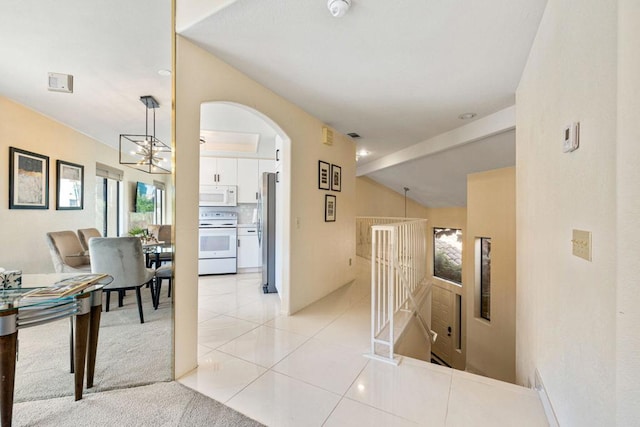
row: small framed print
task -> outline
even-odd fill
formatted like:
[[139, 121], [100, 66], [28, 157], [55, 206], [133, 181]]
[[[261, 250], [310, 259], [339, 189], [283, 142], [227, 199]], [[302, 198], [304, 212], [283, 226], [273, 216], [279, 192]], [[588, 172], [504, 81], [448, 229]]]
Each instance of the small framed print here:
[[331, 187], [330, 180], [330, 164], [323, 161], [319, 161], [318, 166], [318, 188], [322, 190], [330, 190], [330, 185]]
[[83, 210], [83, 204], [84, 166], [60, 160], [57, 160], [57, 187], [56, 210]]
[[336, 195], [325, 195], [325, 222], [336, 222]]
[[331, 190], [334, 191], [340, 192], [341, 190], [341, 167], [336, 165], [331, 164]]
[[49, 185], [48, 181], [49, 169], [49, 157], [19, 149], [14, 147], [10, 147], [9, 158], [9, 209], [49, 209]]

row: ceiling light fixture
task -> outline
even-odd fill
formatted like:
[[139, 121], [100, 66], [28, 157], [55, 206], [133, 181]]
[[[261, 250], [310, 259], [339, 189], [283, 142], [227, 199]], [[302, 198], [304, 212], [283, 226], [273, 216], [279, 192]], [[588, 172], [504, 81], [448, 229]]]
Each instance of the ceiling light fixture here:
[[351, 4], [351, 0], [328, 0], [327, 6], [329, 10], [333, 17], [339, 18], [344, 16], [350, 8]]
[[171, 76], [171, 70], [167, 69], [161, 69], [157, 71], [160, 76], [166, 77]]
[[458, 118], [462, 120], [468, 120], [474, 118], [478, 114], [470, 112], [468, 113], [464, 113], [459, 115]]
[[[155, 109], [160, 107], [158, 103], [152, 96], [149, 95], [140, 97], [140, 101], [145, 105], [145, 135], [121, 134], [119, 140], [119, 163], [152, 174], [167, 174], [171, 173], [171, 166], [170, 162], [171, 148], [155, 137]], [[149, 135], [149, 109], [153, 109], [153, 134]]]
[[356, 152], [356, 161], [360, 161], [358, 160], [362, 157], [365, 157], [372, 153], [364, 149], [361, 149]]
[[404, 193], [404, 213], [405, 219], [407, 216], [407, 193], [410, 189], [407, 187], [403, 187]]

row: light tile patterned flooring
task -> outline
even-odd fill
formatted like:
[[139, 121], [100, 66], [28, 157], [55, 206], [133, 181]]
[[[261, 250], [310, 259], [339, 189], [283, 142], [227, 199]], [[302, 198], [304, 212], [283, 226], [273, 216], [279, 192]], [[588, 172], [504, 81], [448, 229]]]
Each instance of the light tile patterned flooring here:
[[363, 357], [369, 348], [370, 308], [370, 292], [366, 275], [292, 316], [281, 316], [279, 298], [276, 294], [262, 294], [259, 273], [201, 277], [199, 283], [199, 367], [180, 379], [181, 383], [227, 405], [268, 426], [484, 426], [547, 426], [542, 405], [536, 391], [405, 357], [397, 367]]

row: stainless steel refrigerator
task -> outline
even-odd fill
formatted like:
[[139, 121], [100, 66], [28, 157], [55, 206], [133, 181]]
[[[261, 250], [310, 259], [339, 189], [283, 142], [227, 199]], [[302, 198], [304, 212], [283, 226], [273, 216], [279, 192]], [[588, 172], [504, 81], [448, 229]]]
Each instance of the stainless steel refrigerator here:
[[276, 219], [276, 175], [273, 173], [264, 172], [261, 178], [261, 189], [258, 201], [258, 237], [262, 253], [262, 284], [264, 293], [273, 293], [277, 292], [275, 275]]

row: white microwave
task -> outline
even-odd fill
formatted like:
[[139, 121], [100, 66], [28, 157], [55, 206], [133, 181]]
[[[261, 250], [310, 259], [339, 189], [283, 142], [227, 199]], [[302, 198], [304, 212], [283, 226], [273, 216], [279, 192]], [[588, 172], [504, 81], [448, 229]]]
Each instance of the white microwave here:
[[199, 206], [237, 206], [237, 186], [224, 186], [202, 185], [200, 186], [199, 201]]

